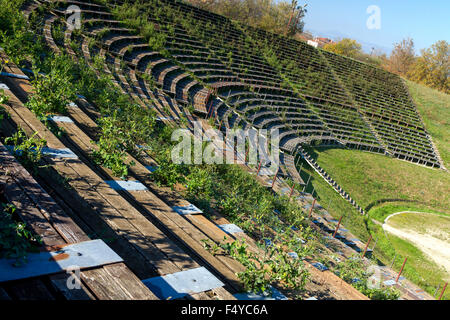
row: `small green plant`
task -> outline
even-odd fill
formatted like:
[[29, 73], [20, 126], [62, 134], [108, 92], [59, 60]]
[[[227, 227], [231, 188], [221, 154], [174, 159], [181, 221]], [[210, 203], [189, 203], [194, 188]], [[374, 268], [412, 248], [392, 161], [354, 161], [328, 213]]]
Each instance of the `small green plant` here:
[[4, 140], [6, 144], [12, 144], [14, 147], [13, 151], [15, 155], [22, 164], [27, 168], [35, 170], [42, 157], [42, 148], [46, 145], [46, 141], [42, 139], [36, 138], [37, 132], [35, 132], [32, 136], [28, 138], [23, 130], [19, 129], [12, 137], [8, 137]]
[[6, 95], [5, 94], [3, 89], [1, 89], [0, 92], [0, 105], [7, 103], [9, 101], [9, 97]]
[[17, 209], [11, 204], [1, 203], [0, 212], [0, 259], [14, 259], [15, 261], [14, 266], [18, 267], [26, 263], [28, 253], [33, 252], [37, 252], [37, 244], [41, 243], [40, 237], [35, 237], [30, 231], [26, 229], [26, 225], [22, 222], [18, 222], [14, 218]]
[[65, 114], [67, 109], [67, 105], [76, 98], [75, 93], [71, 59], [64, 55], [56, 57], [50, 61], [49, 68], [50, 72], [46, 75], [40, 74], [39, 69], [34, 69], [34, 77], [33, 84], [35, 91], [26, 105], [42, 120], [46, 120], [48, 114]]
[[157, 184], [168, 186], [173, 188], [177, 183], [182, 183], [186, 181], [185, 177], [186, 171], [186, 167], [187, 166], [173, 163], [170, 158], [170, 150], [168, 150], [166, 154], [165, 158], [159, 160], [159, 167], [153, 172], [152, 177]]
[[243, 283], [246, 291], [265, 294], [272, 293], [272, 284], [277, 283], [288, 289], [295, 290], [298, 292], [303, 290], [308, 278], [308, 273], [305, 268], [301, 259], [294, 259], [287, 254], [283, 249], [283, 245], [279, 244], [263, 245], [264, 254], [261, 256], [250, 251], [247, 244], [243, 240], [227, 241], [226, 238], [218, 245], [207, 240], [203, 241], [205, 248], [215, 255], [221, 252], [234, 258], [244, 266], [245, 270], [236, 274]]
[[349, 283], [372, 300], [397, 300], [400, 296], [400, 292], [392, 288], [374, 288], [369, 286], [368, 282], [369, 278], [372, 274], [366, 271], [366, 267], [363, 261], [360, 256], [355, 256], [338, 263], [335, 269], [335, 273], [341, 278], [348, 283]]
[[116, 125], [117, 121], [118, 121], [116, 112], [110, 117], [104, 117], [99, 119], [99, 125], [102, 131], [99, 139], [97, 143], [98, 149], [93, 152], [93, 159], [97, 164], [102, 165], [112, 170], [113, 174], [117, 177], [124, 178], [128, 177], [128, 166], [125, 162], [126, 152], [123, 145], [123, 139], [124, 133], [121, 127]]

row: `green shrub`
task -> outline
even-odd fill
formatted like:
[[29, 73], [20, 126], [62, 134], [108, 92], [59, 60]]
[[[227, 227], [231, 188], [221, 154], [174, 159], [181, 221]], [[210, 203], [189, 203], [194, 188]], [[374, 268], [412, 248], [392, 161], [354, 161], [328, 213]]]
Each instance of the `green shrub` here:
[[8, 137], [4, 140], [6, 144], [12, 144], [14, 147], [13, 152], [18, 159], [26, 168], [31, 169], [35, 171], [37, 166], [41, 159], [42, 155], [42, 148], [46, 145], [46, 141], [42, 139], [35, 138], [37, 131], [32, 136], [28, 138], [23, 130], [19, 129], [12, 137]]
[[101, 129], [100, 139], [96, 142], [99, 149], [93, 152], [93, 158], [96, 163], [104, 166], [112, 170], [113, 174], [117, 177], [124, 178], [128, 177], [128, 166], [125, 162], [126, 153], [124, 149], [124, 137], [125, 133], [121, 127], [117, 125], [118, 120], [116, 112], [110, 117], [104, 117], [99, 119], [99, 126]]
[[13, 219], [16, 209], [13, 205], [9, 204], [1, 203], [0, 212], [0, 259], [14, 259], [15, 261], [14, 266], [21, 266], [27, 262], [27, 256], [29, 252], [37, 252], [37, 246], [41, 241], [39, 237], [35, 237], [30, 231], [26, 229], [26, 225], [22, 222], [18, 222]]
[[45, 120], [48, 114], [62, 114], [66, 113], [68, 104], [76, 98], [75, 93], [74, 80], [72, 62], [69, 57], [62, 55], [50, 60], [49, 65], [50, 72], [45, 75], [41, 75], [38, 68], [34, 70], [34, 79], [32, 83], [34, 87], [34, 93], [26, 104], [41, 120]]

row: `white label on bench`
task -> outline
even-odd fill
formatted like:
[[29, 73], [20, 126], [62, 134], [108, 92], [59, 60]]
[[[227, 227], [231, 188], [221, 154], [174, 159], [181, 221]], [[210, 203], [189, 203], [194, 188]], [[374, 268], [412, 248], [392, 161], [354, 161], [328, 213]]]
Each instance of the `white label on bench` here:
[[74, 153], [68, 148], [57, 149], [45, 147], [43, 148], [42, 149], [42, 154], [44, 154], [44, 155], [56, 158], [63, 158], [78, 159], [77, 155]]
[[158, 121], [162, 121], [166, 120], [168, 121], [172, 121], [175, 119], [172, 117], [157, 117], [156, 120]]
[[289, 252], [288, 254], [290, 257], [294, 259], [298, 259], [299, 257], [297, 253], [295, 252]]
[[105, 181], [109, 186], [115, 190], [126, 191], [144, 191], [148, 190], [141, 182], [137, 181], [116, 181], [113, 180], [109, 181]]
[[0, 282], [23, 279], [62, 272], [68, 270], [71, 266], [76, 266], [82, 269], [95, 267], [113, 263], [123, 262], [122, 258], [119, 256], [102, 241], [98, 239], [65, 246], [58, 251], [51, 252], [33, 253], [28, 254], [26, 263], [19, 267], [13, 266], [15, 259], [0, 259]]
[[187, 205], [189, 206], [176, 206], [172, 207], [172, 209], [181, 215], [197, 214], [201, 214], [204, 212], [192, 204]]
[[290, 193], [291, 189], [286, 187], [285, 187], [281, 189], [281, 193], [284, 194]]
[[181, 298], [189, 294], [193, 294], [208, 291], [225, 285], [211, 273], [203, 267], [193, 269], [179, 272], [160, 277], [156, 277], [144, 280], [143, 283], [159, 298], [163, 300], [170, 299], [176, 299]]
[[[67, 148], [63, 149], [56, 149], [45, 147], [41, 149], [42, 154], [50, 157], [57, 158], [65, 158], [78, 159], [78, 157], [71, 150]], [[23, 151], [22, 150], [18, 150], [14, 151], [15, 147], [10, 145], [6, 145], [5, 147], [13, 154], [22, 155]], [[34, 147], [30, 150], [33, 152], [36, 152], [36, 149]]]
[[152, 173], [157, 170], [158, 167], [156, 166], [145, 166], [146, 170], [147, 169]]
[[47, 119], [51, 120], [55, 122], [58, 122], [73, 123], [72, 119], [66, 116], [52, 116]]
[[261, 176], [271, 176], [276, 175], [274, 174], [276, 173], [271, 170], [267, 168], [261, 168], [259, 174]]
[[225, 224], [221, 225], [218, 225], [219, 228], [225, 232], [229, 234], [239, 233], [243, 233], [244, 231], [236, 225], [234, 224]]
[[29, 80], [31, 79], [27, 76], [25, 75], [14, 74], [6, 72], [1, 72], [0, 74], [1, 76], [5, 76], [15, 78]]
[[390, 286], [394, 285], [397, 283], [393, 280], [389, 280], [382, 282], [385, 284], [383, 285]]

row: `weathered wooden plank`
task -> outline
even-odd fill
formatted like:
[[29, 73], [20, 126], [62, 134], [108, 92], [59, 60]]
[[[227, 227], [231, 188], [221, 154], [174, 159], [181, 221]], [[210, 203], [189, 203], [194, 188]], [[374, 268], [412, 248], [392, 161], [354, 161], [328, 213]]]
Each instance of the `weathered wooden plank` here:
[[4, 168], [14, 175], [14, 179], [21, 187], [28, 196], [34, 203], [36, 207], [40, 209], [41, 214], [45, 217], [52, 227], [64, 238], [67, 243], [72, 243], [90, 240], [81, 230], [64, 212], [51, 198], [25, 169], [19, 165], [13, 156], [7, 152], [6, 148], [0, 143], [0, 157], [2, 160], [2, 167]]
[[[214, 261], [218, 259], [208, 253], [203, 247], [201, 240], [206, 239], [205, 235], [198, 230], [177, 214], [157, 197], [149, 191], [143, 192], [132, 192], [128, 193], [135, 200], [137, 205], [141, 206], [167, 228], [173, 234], [204, 260], [209, 262], [215, 268], [219, 268], [222, 273], [224, 272], [224, 266], [228, 267], [230, 270], [225, 271], [228, 275], [244, 270], [242, 266], [233, 259], [228, 257], [221, 256], [218, 260], [223, 260], [222, 262]], [[79, 129], [75, 123], [56, 123], [59, 127], [63, 128], [67, 131], [70, 138], [77, 142], [77, 146], [84, 152], [89, 152], [90, 148], [88, 142], [91, 139]], [[194, 268], [198, 266], [194, 261], [187, 263], [183, 263], [183, 268]], [[233, 276], [232, 281], [237, 282], [237, 277]], [[182, 251], [177, 254], [184, 254]]]
[[51, 278], [51, 283], [54, 288], [67, 300], [95, 300], [95, 298], [85, 285], [81, 282], [80, 289], [70, 289], [67, 285], [68, 280], [71, 281], [69, 273], [60, 273], [62, 274], [53, 275]]
[[201, 293], [190, 294], [186, 297], [188, 297], [188, 299], [197, 300], [212, 300], [210, 296], [209, 296], [204, 292], [199, 292]]
[[156, 300], [157, 298], [133, 273], [128, 272], [128, 269], [122, 264], [114, 264], [110, 265], [104, 266], [104, 269], [122, 286], [124, 290], [126, 290], [133, 300]]
[[26, 300], [55, 300], [55, 296], [49, 290], [40, 279], [28, 279], [30, 280], [9, 283], [4, 285], [11, 294], [11, 299]]
[[211, 293], [214, 294], [214, 297], [219, 300], [237, 300], [231, 293], [224, 288], [222, 287], [218, 287], [220, 288], [215, 288], [211, 290]]
[[157, 298], [134, 274], [130, 273], [126, 267], [122, 264], [112, 264], [104, 267], [100, 269], [84, 271], [81, 275], [82, 280], [95, 294], [98, 299], [105, 300], [157, 300]]
[[153, 264], [161, 273], [171, 273], [179, 271], [179, 268], [174, 265], [153, 243], [153, 241], [165, 242], [165, 238], [151, 233], [155, 229], [150, 227], [151, 231], [148, 237], [144, 236], [143, 232], [147, 232], [145, 225], [142, 230], [138, 229], [131, 223], [134, 217], [127, 217], [127, 212], [123, 215], [107, 201], [103, 198], [102, 194], [98, 192], [99, 185], [104, 183], [97, 180], [98, 184], [94, 192], [93, 183], [91, 176], [91, 183], [86, 183], [80, 175], [85, 176], [86, 168], [81, 167], [76, 171], [71, 166], [65, 166], [59, 161], [51, 161], [59, 173], [63, 175], [69, 179], [69, 183], [79, 194], [107, 223], [112, 229], [116, 231], [118, 235], [123, 237], [129, 241], [135, 248], [145, 256], [147, 260]]
[[[209, 254], [203, 247], [201, 240], [206, 239], [205, 235], [182, 217], [181, 217], [155, 195], [149, 191], [143, 192], [127, 192], [135, 200], [137, 205], [141, 206], [169, 230], [174, 236], [178, 238], [190, 248], [198, 255], [210, 263], [213, 262], [212, 267], [219, 268], [222, 273], [225, 265], [228, 268], [234, 273], [245, 270], [242, 266], [233, 259], [229, 257], [223, 256], [216, 258]], [[56, 123], [59, 127], [63, 128], [67, 131], [70, 138], [77, 142], [77, 146], [84, 152], [90, 152], [90, 138], [80, 130], [76, 124], [63, 122], [64, 123]], [[148, 170], [140, 164], [137, 160], [133, 159], [136, 165], [131, 168], [130, 171], [140, 170], [141, 176], [148, 175]], [[214, 228], [218, 231], [221, 241], [226, 234], [216, 227]], [[234, 276], [232, 281], [236, 282], [238, 278]], [[196, 266], [195, 264], [186, 267], [192, 268]], [[233, 274], [228, 271], [227, 274]]]
[[[48, 173], [41, 178], [45, 179], [55, 187], [54, 192], [64, 200], [65, 204], [72, 208], [72, 214], [76, 215], [77, 219], [82, 220], [90, 229], [85, 231], [90, 233], [91, 237], [96, 238], [98, 237], [102, 239], [115, 251], [119, 254], [138, 277], [142, 279], [158, 275], [155, 267], [149, 263], [131, 243], [109, 224], [107, 220], [92, 206], [87, 203], [83, 197], [83, 193], [75, 188], [68, 190], [54, 183], [55, 179], [53, 175], [59, 174], [55, 173]], [[96, 230], [93, 234], [91, 230]]]
[[34, 235], [39, 235], [43, 244], [48, 246], [57, 245], [63, 243], [61, 236], [55, 231], [44, 217], [19, 186], [15, 183], [11, 183], [6, 184], [5, 191], [5, 196], [9, 203], [13, 204], [17, 209], [17, 211], [22, 220], [26, 223], [27, 227], [31, 229]]
[[131, 296], [126, 291], [122, 290], [121, 286], [117, 282], [104, 268], [95, 270], [98, 272], [93, 273], [90, 271], [83, 272], [81, 275], [81, 279], [89, 289], [93, 291], [98, 299], [103, 300], [130, 300]]

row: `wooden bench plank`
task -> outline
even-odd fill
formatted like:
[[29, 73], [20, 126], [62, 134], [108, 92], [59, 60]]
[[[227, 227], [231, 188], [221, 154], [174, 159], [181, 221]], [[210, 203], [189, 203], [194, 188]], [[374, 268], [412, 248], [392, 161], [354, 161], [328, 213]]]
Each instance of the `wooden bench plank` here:
[[[193, 226], [175, 212], [155, 195], [149, 191], [139, 191], [137, 192], [127, 192], [135, 201], [137, 205], [141, 206], [168, 229], [173, 234], [177, 237], [198, 255], [210, 263], [215, 261], [216, 259], [207, 252], [203, 247], [200, 241], [206, 238], [202, 232]], [[78, 147], [84, 152], [89, 152], [90, 148], [89, 144], [90, 138], [81, 131], [76, 124], [72, 123], [61, 122], [56, 124], [60, 127], [65, 129], [68, 133], [71, 139], [75, 140]], [[234, 274], [229, 271], [224, 271], [224, 264], [235, 273], [245, 270], [242, 266], [233, 259], [228, 257], [220, 257], [223, 263], [216, 262], [212, 264], [213, 267], [218, 268], [230, 276]], [[234, 275], [230, 281], [237, 282], [238, 280]], [[197, 265], [192, 264], [184, 267], [195, 268]], [[148, 170], [142, 167], [141, 170], [145, 170], [148, 175]], [[138, 160], [133, 160], [138, 164]], [[135, 170], [135, 166], [130, 170]]]
[[[95, 196], [90, 193], [90, 199], [92, 203], [102, 204], [103, 211], [111, 207], [110, 213], [118, 219], [108, 219], [108, 221], [121, 229], [128, 230], [128, 239], [137, 245], [141, 247], [143, 252], [149, 253], [150, 248], [153, 255], [157, 254], [159, 259], [154, 259], [155, 263], [168, 266], [170, 263], [180, 264], [181, 267], [184, 263], [182, 258], [187, 259], [190, 258], [177, 248], [160, 230], [155, 227], [136, 210], [132, 207], [115, 191], [108, 186], [93, 172], [83, 164], [76, 160], [64, 161], [64, 165], [59, 159], [49, 159], [48, 162], [57, 166], [58, 170], [70, 179], [70, 183], [74, 184], [78, 184], [78, 190], [83, 190], [86, 196], [93, 186], [96, 190]], [[15, 102], [14, 110], [9, 110], [9, 112], [15, 111], [22, 119], [27, 118], [26, 122], [31, 125], [32, 129], [38, 132], [39, 136], [53, 142], [53, 147], [60, 148], [65, 146], [50, 132], [45, 130], [43, 125], [31, 114], [31, 112], [18, 102]], [[169, 262], [167, 256], [161, 254], [156, 248], [151, 249], [155, 244], [158, 249], [171, 253], [177, 253], [175, 261]], [[173, 273], [179, 270], [175, 266], [163, 271], [163, 273]], [[81, 185], [81, 177], [75, 173], [80, 173], [91, 188], [85, 185]], [[134, 237], [142, 238], [142, 231], [145, 235], [147, 240], [143, 241], [137, 241]], [[148, 240], [152, 240], [154, 244], [150, 244]], [[121, 213], [126, 215], [126, 217], [122, 217]]]

